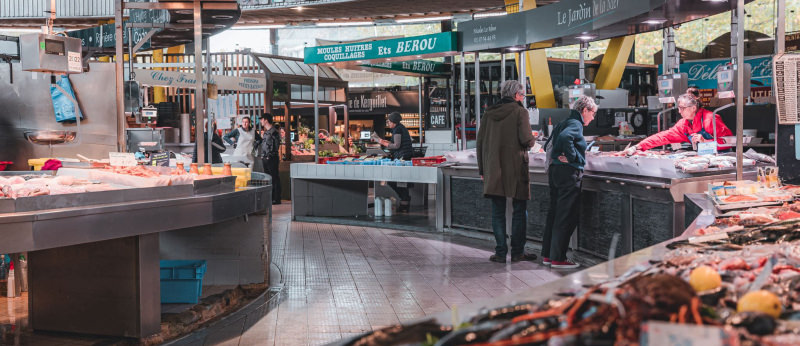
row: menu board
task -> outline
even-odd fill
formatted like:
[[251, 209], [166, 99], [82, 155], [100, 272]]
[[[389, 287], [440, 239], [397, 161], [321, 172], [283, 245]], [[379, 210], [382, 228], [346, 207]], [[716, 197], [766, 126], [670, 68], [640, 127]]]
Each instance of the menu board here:
[[773, 60], [773, 80], [775, 84], [776, 98], [779, 124], [796, 124], [800, 123], [800, 102], [798, 99], [798, 79], [800, 79], [800, 54], [782, 54], [777, 56]]

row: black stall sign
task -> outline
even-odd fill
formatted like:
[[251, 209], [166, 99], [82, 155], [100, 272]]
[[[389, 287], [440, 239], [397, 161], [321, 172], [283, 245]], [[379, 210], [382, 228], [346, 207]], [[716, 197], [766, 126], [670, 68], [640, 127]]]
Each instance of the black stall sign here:
[[430, 115], [429, 120], [430, 124], [430, 128], [447, 128], [447, 119], [448, 121], [447, 113], [441, 113], [435, 112], [437, 113], [431, 112]]
[[170, 154], [169, 152], [164, 152], [160, 153], [155, 153], [151, 154], [151, 165], [154, 166], [160, 166], [164, 167], [169, 166]]
[[369, 91], [361, 93], [348, 93], [348, 111], [352, 114], [363, 114], [384, 115], [392, 112], [409, 113], [418, 113], [418, 91]]

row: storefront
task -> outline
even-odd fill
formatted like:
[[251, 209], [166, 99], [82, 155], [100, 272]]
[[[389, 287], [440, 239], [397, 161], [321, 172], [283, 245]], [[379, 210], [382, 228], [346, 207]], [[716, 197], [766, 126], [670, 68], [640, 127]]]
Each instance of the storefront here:
[[[424, 156], [429, 137], [433, 145], [442, 143], [452, 150], [452, 123], [453, 110], [450, 102], [452, 95], [446, 77], [450, 72], [449, 65], [421, 59], [454, 55], [458, 48], [457, 33], [446, 32], [436, 34], [376, 41], [306, 48], [304, 61], [314, 66], [315, 71], [324, 66], [417, 76], [420, 80], [416, 94], [412, 91], [369, 91], [361, 94], [353, 93], [348, 101], [350, 119], [356, 119], [355, 128], [346, 127], [349, 132], [358, 133], [358, 141], [369, 142], [370, 130], [381, 133], [387, 139], [384, 125], [387, 114], [398, 110], [402, 115], [401, 123], [407, 127], [414, 142], [413, 149], [419, 152], [416, 157]], [[339, 166], [332, 164], [300, 164], [291, 166], [293, 217], [297, 220], [332, 222], [381, 224], [385, 227], [406, 227], [423, 230], [432, 228], [441, 229], [441, 223], [436, 221], [442, 198], [434, 198], [441, 193], [440, 177], [435, 167], [413, 166], [408, 162], [370, 158], [365, 160], [343, 160]], [[393, 209], [401, 201], [411, 205], [409, 213], [395, 213]], [[383, 151], [372, 149], [367, 154]], [[444, 134], [438, 140], [435, 134]], [[402, 194], [407, 194], [409, 200], [405, 200]], [[319, 113], [314, 116], [319, 123]], [[414, 103], [416, 111], [410, 107]], [[411, 98], [416, 95], [416, 102]]]

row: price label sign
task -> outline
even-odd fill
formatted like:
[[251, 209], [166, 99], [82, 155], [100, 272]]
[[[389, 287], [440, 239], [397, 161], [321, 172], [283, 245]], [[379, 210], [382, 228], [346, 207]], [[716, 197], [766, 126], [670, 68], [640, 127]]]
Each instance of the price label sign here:
[[154, 166], [160, 166], [164, 167], [169, 166], [170, 153], [169, 152], [166, 152], [162, 153], [153, 153], [151, 156], [151, 165]]
[[717, 154], [717, 143], [712, 141], [710, 142], [701, 142], [697, 144], [697, 149], [698, 155], [713, 155]]
[[68, 71], [73, 72], [82, 72], [82, 57], [80, 52], [75, 52], [69, 51], [67, 56], [68, 60]]
[[715, 326], [703, 326], [684, 324], [678, 324], [662, 322], [652, 322], [647, 322], [642, 325], [641, 341], [641, 345], [646, 346], [672, 346], [676, 345], [687, 346], [731, 346], [738, 345], [738, 335], [734, 332]]
[[109, 152], [109, 164], [112, 166], [118, 166], [125, 167], [136, 166], [137, 164], [134, 153]]

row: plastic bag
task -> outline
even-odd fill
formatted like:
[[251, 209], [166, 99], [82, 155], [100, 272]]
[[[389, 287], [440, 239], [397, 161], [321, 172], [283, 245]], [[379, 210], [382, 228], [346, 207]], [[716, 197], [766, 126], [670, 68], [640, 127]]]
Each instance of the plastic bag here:
[[[57, 122], [76, 121], [76, 113], [79, 115], [81, 120], [83, 120], [83, 116], [79, 109], [75, 109], [75, 105], [68, 96], [64, 95], [59, 89], [51, 85], [50, 90], [55, 116]], [[63, 89], [73, 98], [77, 100], [69, 79], [65, 76], [61, 76], [56, 83]]]

